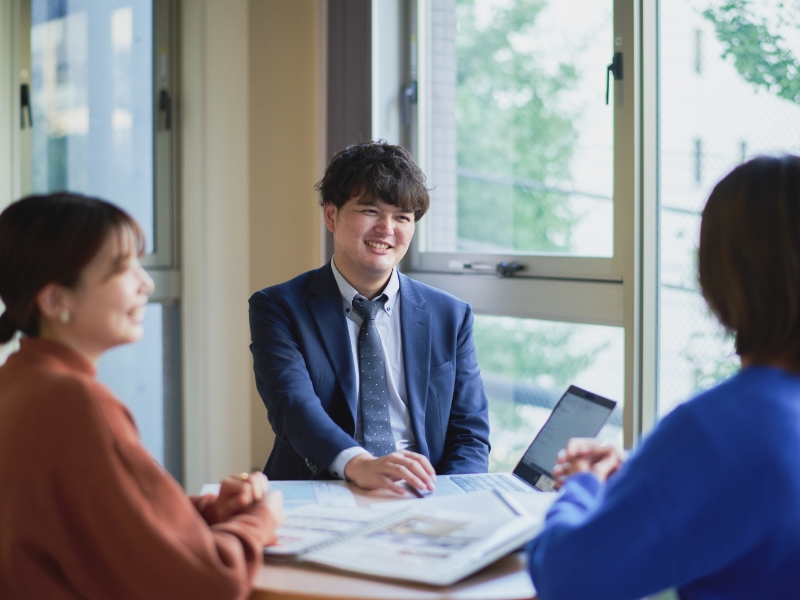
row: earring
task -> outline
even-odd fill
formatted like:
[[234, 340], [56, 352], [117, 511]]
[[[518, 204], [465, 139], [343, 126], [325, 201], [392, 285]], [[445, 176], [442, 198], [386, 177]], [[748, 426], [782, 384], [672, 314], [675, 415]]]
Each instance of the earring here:
[[58, 320], [63, 324], [69, 324], [71, 320], [71, 315], [69, 310], [65, 308], [63, 308], [60, 312], [58, 316]]

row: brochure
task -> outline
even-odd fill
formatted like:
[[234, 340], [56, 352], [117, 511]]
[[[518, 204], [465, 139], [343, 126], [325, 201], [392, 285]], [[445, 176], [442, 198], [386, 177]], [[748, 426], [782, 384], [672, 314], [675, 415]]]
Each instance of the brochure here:
[[266, 558], [304, 562], [368, 576], [443, 586], [449, 585], [477, 571], [528, 542], [540, 530], [544, 515], [516, 514], [492, 492], [476, 492], [470, 494], [472, 502], [460, 497], [456, 511], [446, 507], [445, 498], [381, 504], [359, 508], [332, 508], [308, 505], [288, 513], [286, 524], [278, 530], [278, 543], [264, 550]]

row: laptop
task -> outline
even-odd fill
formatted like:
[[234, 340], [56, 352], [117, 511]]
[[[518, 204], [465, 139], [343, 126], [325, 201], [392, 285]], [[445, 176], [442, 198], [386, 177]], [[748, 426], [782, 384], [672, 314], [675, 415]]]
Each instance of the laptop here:
[[615, 407], [617, 402], [571, 385], [554, 407], [551, 414], [526, 451], [512, 473], [498, 473], [437, 476], [435, 495], [469, 492], [479, 490], [491, 490], [515, 492], [553, 491], [555, 483], [552, 473], [559, 451], [565, 447], [568, 440], [575, 437], [595, 437], [601, 429]]

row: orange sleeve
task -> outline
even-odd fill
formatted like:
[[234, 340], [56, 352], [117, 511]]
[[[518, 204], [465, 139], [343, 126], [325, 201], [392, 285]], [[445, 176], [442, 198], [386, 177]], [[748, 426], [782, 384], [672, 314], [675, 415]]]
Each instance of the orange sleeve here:
[[256, 504], [224, 523], [209, 526], [201, 515], [208, 507], [208, 498], [190, 499], [179, 486], [147, 453], [140, 443], [135, 429], [122, 408], [115, 408], [116, 399], [103, 397], [105, 388], [75, 385], [73, 389], [59, 389], [59, 409], [45, 416], [44, 431], [56, 433], [50, 440], [56, 447], [52, 487], [60, 507], [60, 522], [56, 524], [61, 540], [52, 545], [53, 559], [78, 596], [89, 598], [171, 599], [178, 598], [209, 599], [246, 598], [262, 559], [263, 547], [274, 540], [275, 522], [264, 504]]
[[202, 496], [198, 495], [189, 495], [188, 497], [198, 512], [208, 524], [212, 524], [216, 522], [212, 507], [217, 496], [210, 494], [206, 494]]

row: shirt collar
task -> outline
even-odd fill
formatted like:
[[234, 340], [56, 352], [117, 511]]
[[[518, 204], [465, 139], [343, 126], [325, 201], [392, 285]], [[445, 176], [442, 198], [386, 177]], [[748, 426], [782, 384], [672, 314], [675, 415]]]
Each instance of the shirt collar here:
[[[352, 310], [352, 301], [355, 296], [360, 295], [338, 270], [333, 256], [330, 263], [338, 287], [349, 314]], [[391, 315], [398, 298], [400, 289], [398, 271], [394, 268], [387, 284], [382, 293], [388, 297], [383, 307], [387, 314]]]

